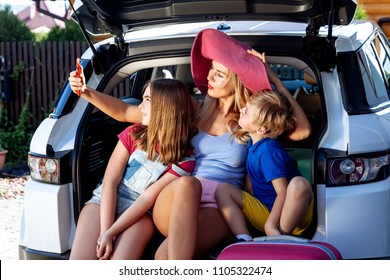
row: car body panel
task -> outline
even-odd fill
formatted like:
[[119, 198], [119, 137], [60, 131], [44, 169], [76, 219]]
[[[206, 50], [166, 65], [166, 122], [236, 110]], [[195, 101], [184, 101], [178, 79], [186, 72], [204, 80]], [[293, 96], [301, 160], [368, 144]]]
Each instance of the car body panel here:
[[[323, 87], [325, 102], [327, 106], [327, 128], [324, 135], [321, 140], [319, 147], [321, 148], [330, 149], [347, 152], [349, 139], [347, 136], [349, 135], [348, 128], [349, 117], [343, 106], [343, 101], [339, 86], [338, 85], [339, 80], [336, 70], [331, 72], [325, 72], [321, 73], [321, 78], [323, 82]], [[344, 131], [346, 133], [340, 133]]]
[[370, 152], [387, 150], [390, 146], [390, 131], [386, 128], [390, 127], [390, 109], [386, 109], [374, 114], [368, 115], [350, 116], [349, 135], [349, 144], [348, 148], [350, 154], [368, 153]]
[[46, 155], [47, 151], [46, 149], [47, 143], [53, 128], [58, 120], [47, 118], [38, 126], [38, 127], [34, 134], [30, 143], [30, 151], [32, 151], [37, 154]]
[[338, 52], [344, 52], [358, 50], [361, 46], [367, 39], [373, 33], [377, 27], [377, 23], [358, 20], [354, 20], [349, 26], [351, 28], [343, 28], [342, 26], [334, 27], [332, 32], [333, 36], [337, 37], [336, 43], [336, 48]]
[[308, 24], [314, 18], [322, 18], [316, 25], [324, 25], [328, 24], [327, 20], [330, 16], [334, 17], [332, 24], [337, 24], [348, 25], [353, 18], [357, 6], [356, 1], [349, 0], [345, 1], [338, 0], [334, 1], [333, 6], [328, 2], [317, 0], [297, 1], [281, 0], [277, 2], [268, 0], [256, 0], [252, 1], [234, 0], [223, 1], [219, 0], [203, 0], [198, 1], [186, 0], [164, 1], [114, 1], [114, 3], [101, 0], [82, 0], [83, 6], [76, 1], [75, 6], [77, 10], [77, 16], [83, 23], [87, 31], [93, 34], [96, 34], [108, 32], [112, 34], [123, 34], [130, 30], [141, 26], [156, 25], [184, 22], [197, 22], [219, 20], [228, 20], [230, 21], [238, 19], [243, 20], [270, 20], [274, 21], [283, 20], [291, 22], [304, 22]]
[[46, 184], [39, 182], [29, 180], [25, 187], [26, 189], [24, 201], [25, 205], [23, 213], [20, 235], [20, 245], [30, 249], [50, 253], [61, 254], [69, 250], [73, 241], [73, 234], [75, 231], [75, 224], [73, 214], [68, 210], [73, 209], [72, 196], [72, 184], [60, 185]]
[[390, 177], [384, 181], [353, 186], [345, 186], [330, 188], [323, 185], [317, 185], [317, 201], [322, 203], [318, 208], [318, 226], [317, 231], [312, 240], [328, 242], [337, 248], [341, 253], [344, 259], [374, 258], [390, 256], [390, 212], [383, 209], [390, 209]]

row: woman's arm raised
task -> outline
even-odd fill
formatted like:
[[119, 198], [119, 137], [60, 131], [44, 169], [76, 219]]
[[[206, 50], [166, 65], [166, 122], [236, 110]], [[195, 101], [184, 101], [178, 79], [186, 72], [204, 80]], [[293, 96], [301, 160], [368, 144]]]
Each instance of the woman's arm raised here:
[[293, 97], [283, 83], [272, 70], [268, 64], [266, 64], [266, 68], [268, 77], [271, 83], [276, 87], [277, 91], [287, 97], [291, 104], [295, 121], [295, 130], [290, 133], [289, 136], [290, 140], [298, 141], [306, 139], [311, 133], [311, 126], [303, 110], [296, 100]]
[[269, 81], [275, 86], [278, 92], [286, 96], [290, 102], [293, 110], [293, 114], [295, 118], [295, 130], [288, 135], [291, 140], [298, 141], [305, 139], [311, 134], [311, 126], [303, 110], [284, 85], [283, 83], [266, 62], [265, 53], [260, 53], [253, 49], [247, 52], [257, 57], [262, 60], [266, 67], [266, 70]]

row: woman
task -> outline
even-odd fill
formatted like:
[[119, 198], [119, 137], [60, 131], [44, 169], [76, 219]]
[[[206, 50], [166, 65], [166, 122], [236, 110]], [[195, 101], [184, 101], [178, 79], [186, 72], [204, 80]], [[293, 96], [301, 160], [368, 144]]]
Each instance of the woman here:
[[[204, 103], [195, 105], [197, 114], [196, 123], [199, 132], [192, 140], [196, 157], [196, 165], [194, 175], [182, 177], [169, 184], [160, 194], [155, 203], [153, 214], [153, 219], [156, 226], [167, 238], [161, 245], [156, 254], [156, 259], [189, 259], [205, 254], [228, 235], [229, 231], [218, 210], [214, 197], [214, 193], [218, 183], [227, 182], [237, 187], [242, 187], [245, 170], [246, 146], [239, 143], [241, 137], [245, 136], [244, 132], [240, 129], [237, 122], [240, 108], [245, 106], [246, 100], [252, 93], [262, 90], [271, 88], [268, 78], [280, 92], [287, 96], [292, 103], [294, 115], [296, 122], [296, 129], [290, 135], [291, 140], [300, 140], [306, 138], [310, 133], [310, 126], [305, 114], [274, 73], [259, 59], [260, 55], [248, 46], [219, 31], [212, 29], [205, 29], [199, 33], [195, 39], [191, 54], [191, 62], [193, 78], [199, 89], [206, 95]], [[112, 117], [120, 121], [139, 122], [140, 114], [135, 106], [128, 105], [118, 100], [87, 88], [81, 96]], [[83, 86], [82, 80], [75, 77], [75, 73], [71, 72], [69, 81], [73, 91], [80, 90]], [[217, 146], [208, 145], [208, 141], [217, 142]], [[218, 158], [214, 156], [214, 149], [219, 151]], [[207, 172], [213, 170], [212, 174]], [[235, 153], [230, 152], [235, 149]]]
[[[207, 86], [207, 94], [203, 105], [198, 111], [195, 122], [200, 132], [192, 138], [192, 144], [196, 158], [196, 164], [191, 177], [182, 177], [168, 185], [157, 199], [154, 208], [153, 217], [156, 227], [167, 237], [156, 253], [156, 259], [167, 259], [200, 257], [209, 252], [212, 248], [229, 235], [229, 231], [220, 214], [214, 197], [215, 191], [219, 184], [228, 183], [238, 188], [242, 188], [245, 174], [245, 162], [247, 149], [242, 138], [246, 135], [238, 126], [239, 109], [243, 107], [250, 94], [264, 89], [270, 89], [265, 68], [260, 59], [250, 54], [259, 55], [244, 44], [235, 40], [224, 33], [211, 29], [207, 29], [200, 32], [195, 39], [191, 55], [193, 76], [195, 82], [201, 90], [205, 91]], [[286, 91], [279, 80], [269, 72], [272, 80], [279, 89], [292, 100], [295, 116], [299, 129], [293, 137], [306, 137], [310, 132], [310, 127], [303, 112], [293, 98]], [[206, 76], [206, 68], [210, 69]]]

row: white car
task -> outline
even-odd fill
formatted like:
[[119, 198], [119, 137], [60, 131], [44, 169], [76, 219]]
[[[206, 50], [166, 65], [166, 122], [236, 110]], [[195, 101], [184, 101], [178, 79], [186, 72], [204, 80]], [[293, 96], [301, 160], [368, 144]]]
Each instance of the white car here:
[[[299, 1], [241, 0], [223, 1], [122, 1], [85, 0], [76, 2], [74, 18], [78, 18], [82, 29], [94, 34], [112, 33], [112, 37], [94, 45], [81, 56], [88, 85], [107, 94], [116, 96], [136, 105], [141, 98], [141, 90], [145, 82], [156, 77], [175, 77], [186, 82], [194, 97], [202, 98], [192, 80], [189, 64], [191, 47], [197, 32], [205, 28], [213, 28], [221, 30], [267, 55], [267, 60], [302, 107], [313, 127], [313, 135], [304, 141], [284, 143], [286, 148], [298, 161], [301, 172], [311, 181], [315, 195], [315, 218], [310, 232], [304, 237], [308, 240], [329, 243], [338, 249], [344, 259], [390, 259], [390, 46], [381, 29], [374, 22], [353, 20], [357, 4], [354, 0], [319, 1], [315, 0]], [[22, 217], [19, 247], [20, 259], [67, 259], [71, 249], [78, 217], [81, 209], [102, 177], [109, 157], [117, 140], [116, 135], [129, 124], [117, 122], [72, 92], [69, 85], [65, 85], [56, 101], [54, 112], [40, 124], [31, 141], [28, 162], [32, 177], [26, 184], [24, 213]], [[145, 258], [153, 258], [154, 244], [145, 252]], [[160, 241], [157, 235], [152, 244]]]

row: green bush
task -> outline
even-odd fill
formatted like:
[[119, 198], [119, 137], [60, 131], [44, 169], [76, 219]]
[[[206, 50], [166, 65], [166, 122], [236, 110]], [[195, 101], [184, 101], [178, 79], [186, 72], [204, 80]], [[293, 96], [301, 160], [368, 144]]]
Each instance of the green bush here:
[[84, 35], [81, 31], [79, 26], [72, 20], [69, 20], [65, 22], [65, 28], [55, 27], [51, 29], [51, 30], [44, 39], [44, 41], [85, 41]]
[[17, 124], [15, 126], [11, 123], [5, 123], [5, 128], [0, 130], [0, 145], [4, 149], [8, 150], [6, 165], [10, 167], [23, 163], [27, 163], [27, 156], [29, 149], [29, 144], [31, 140], [32, 136], [31, 126], [28, 125], [29, 119], [33, 116], [29, 110], [30, 97], [30, 93], [28, 91], [26, 94], [26, 100], [22, 108]]

